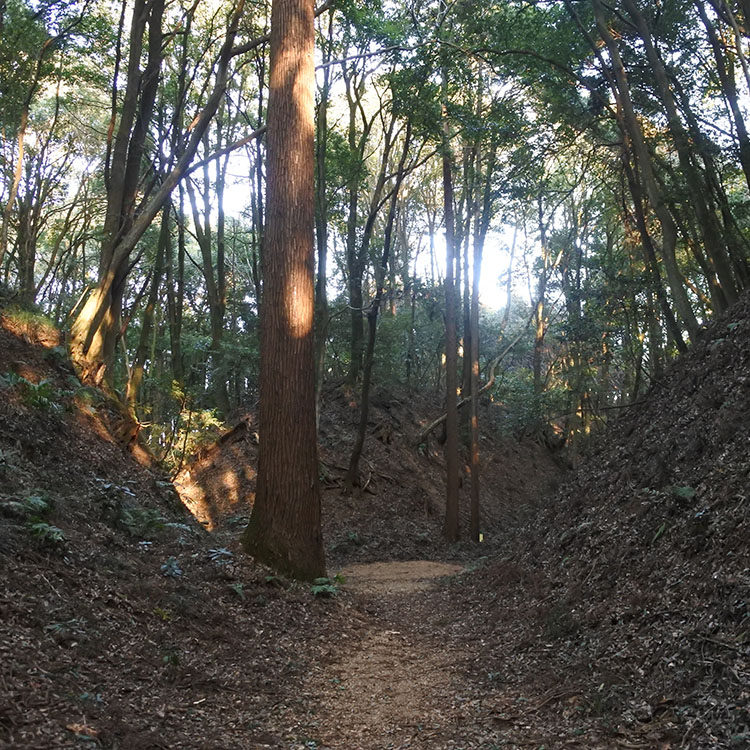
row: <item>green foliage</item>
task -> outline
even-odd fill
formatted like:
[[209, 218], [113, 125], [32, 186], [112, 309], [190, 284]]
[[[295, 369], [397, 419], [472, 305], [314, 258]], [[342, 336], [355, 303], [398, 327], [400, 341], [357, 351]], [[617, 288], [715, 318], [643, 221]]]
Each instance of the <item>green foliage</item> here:
[[[57, 328], [52, 320], [41, 310], [35, 306], [23, 306], [14, 304], [4, 308], [3, 315], [13, 322], [14, 326], [29, 332], [42, 331], [47, 331], [51, 333], [57, 333]], [[55, 350], [64, 349], [61, 347], [54, 347]]]
[[224, 421], [219, 417], [214, 409], [204, 409], [192, 411], [188, 408], [181, 411], [174, 419], [177, 428], [172, 432], [170, 424], [154, 425], [150, 431], [151, 442], [155, 443], [154, 448], [158, 450], [165, 437], [171, 434], [171, 439], [168, 450], [163, 456], [163, 462], [170, 471], [174, 471], [191, 456], [196, 454], [201, 447], [215, 441], [225, 429]]
[[224, 566], [232, 562], [234, 556], [232, 552], [225, 548], [217, 548], [213, 549], [210, 549], [208, 553], [210, 561], [219, 566]]
[[524, 368], [513, 368], [503, 372], [494, 389], [494, 398], [502, 404], [504, 415], [502, 430], [505, 434], [520, 436], [539, 432], [550, 419], [564, 411], [567, 393], [564, 388], [549, 388], [541, 393], [535, 391], [532, 372]]
[[653, 536], [651, 540], [652, 545], [662, 537], [667, 529], [667, 522], [663, 522], [659, 527]]
[[244, 601], [246, 597], [243, 583], [239, 582], [236, 582], [229, 585], [229, 589], [237, 596]]
[[669, 488], [673, 497], [683, 500], [689, 501], [695, 498], [697, 494], [697, 492], [695, 488], [688, 486], [673, 486]]
[[[131, 537], [143, 540], [154, 539], [160, 534], [170, 529], [191, 533], [194, 529], [186, 523], [171, 521], [162, 514], [159, 510], [132, 505], [116, 503], [118, 509], [117, 522]], [[132, 492], [127, 497], [133, 497]]]
[[40, 517], [50, 512], [52, 508], [51, 500], [40, 495], [32, 495], [25, 498], [20, 504], [25, 513], [32, 517]]
[[24, 522], [29, 533], [44, 545], [53, 548], [61, 548], [67, 540], [63, 530], [56, 526], [49, 523], [47, 516], [51, 513], [53, 506], [52, 500], [45, 496], [35, 494], [27, 496], [20, 501], [12, 499], [4, 501], [0, 508], [5, 514], [15, 517]]
[[153, 612], [156, 617], [163, 622], [170, 622], [172, 619], [172, 612], [166, 609], [159, 607], [155, 607]]
[[45, 632], [57, 638], [72, 637], [80, 636], [85, 634], [86, 619], [82, 618], [73, 618], [66, 621], [50, 623], [43, 628]]
[[28, 95], [28, 83], [33, 80], [36, 58], [46, 39], [46, 31], [42, 19], [37, 16], [31, 7], [21, 0], [8, 0], [4, 5], [4, 26], [3, 33], [0, 37], [0, 89], [3, 93], [3, 104], [0, 122], [5, 137], [12, 137], [19, 124], [21, 113]]
[[314, 580], [310, 590], [315, 597], [333, 597], [338, 595], [340, 591], [339, 586], [345, 582], [345, 578], [340, 574], [336, 574], [333, 578], [321, 577]]
[[166, 666], [171, 666], [175, 667], [180, 665], [181, 662], [178, 650], [175, 648], [171, 648], [166, 650], [162, 657], [162, 663]]
[[63, 405], [60, 401], [71, 393], [57, 389], [48, 379], [42, 379], [38, 383], [34, 383], [12, 371], [0, 376], [0, 388], [13, 388], [20, 396], [22, 403], [30, 408], [45, 411], [58, 412], [62, 410]]
[[35, 520], [31, 519], [27, 525], [31, 534], [39, 539], [43, 543], [54, 547], [63, 545], [66, 540], [65, 534], [61, 529], [42, 520]]
[[160, 567], [162, 574], [167, 577], [177, 578], [183, 575], [183, 571], [176, 557], [170, 556]]
[[135, 506], [131, 507], [123, 507], [120, 514], [119, 521], [123, 527], [131, 537], [142, 539], [146, 539], [165, 529], [168, 522], [158, 510], [143, 508]]

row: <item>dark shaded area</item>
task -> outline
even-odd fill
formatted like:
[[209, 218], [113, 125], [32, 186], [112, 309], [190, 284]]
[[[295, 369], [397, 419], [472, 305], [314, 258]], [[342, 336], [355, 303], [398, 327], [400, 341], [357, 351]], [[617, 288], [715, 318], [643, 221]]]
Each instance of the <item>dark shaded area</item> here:
[[746, 295], [724, 316], [715, 321], [691, 350], [649, 392], [646, 404], [630, 410], [611, 425], [594, 454], [582, 461], [578, 473], [542, 511], [511, 531], [502, 561], [489, 565], [477, 581], [455, 593], [470, 616], [464, 627], [491, 643], [481, 652], [487, 671], [510, 676], [511, 685], [546, 679], [539, 687], [556, 696], [554, 710], [567, 719], [570, 729], [605, 720], [622, 737], [641, 736], [644, 747], [744, 747], [750, 745], [750, 568], [750, 420], [750, 298]]

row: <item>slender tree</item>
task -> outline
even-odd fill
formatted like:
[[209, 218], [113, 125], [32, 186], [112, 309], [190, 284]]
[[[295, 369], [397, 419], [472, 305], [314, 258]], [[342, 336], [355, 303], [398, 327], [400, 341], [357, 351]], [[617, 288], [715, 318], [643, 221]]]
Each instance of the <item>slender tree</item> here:
[[445, 357], [446, 377], [446, 442], [445, 446], [447, 479], [446, 494], [446, 511], [443, 529], [443, 533], [447, 540], [456, 541], [459, 537], [459, 457], [457, 391], [458, 385], [457, 362], [457, 305], [454, 273], [456, 252], [452, 166], [452, 156], [449, 137], [449, 124], [444, 110], [444, 141], [442, 154], [446, 256], [445, 303], [446, 353]]

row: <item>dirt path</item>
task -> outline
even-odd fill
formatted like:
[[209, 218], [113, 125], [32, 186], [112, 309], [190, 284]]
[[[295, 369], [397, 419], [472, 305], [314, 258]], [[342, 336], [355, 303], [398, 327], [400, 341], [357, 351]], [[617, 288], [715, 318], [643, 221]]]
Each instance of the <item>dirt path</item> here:
[[451, 596], [443, 581], [463, 570], [458, 564], [411, 561], [350, 566], [345, 571], [345, 589], [357, 602], [348, 627], [298, 686], [296, 701], [286, 702], [281, 716], [285, 735], [296, 739], [285, 746], [291, 750], [492, 750], [503, 748], [612, 748], [590, 731], [583, 740], [550, 725], [548, 708], [569, 698], [568, 694], [538, 694], [531, 685], [520, 685], [513, 675], [489, 675], [484, 658], [490, 645], [465, 630], [466, 620], [450, 606]]
[[350, 566], [344, 572], [346, 579], [345, 590], [358, 599], [360, 616], [340, 643], [332, 645], [328, 657], [300, 688], [312, 715], [297, 724], [298, 743], [291, 746], [297, 750], [398, 750], [408, 748], [462, 748], [492, 748], [492, 727], [481, 727], [478, 713], [490, 722], [479, 701], [470, 699], [466, 668], [470, 653], [448, 649], [439, 628], [448, 622], [434, 623], [435, 628], [425, 627], [434, 617], [433, 598], [442, 578], [460, 573], [462, 566], [446, 563], [411, 561]]
[[309, 739], [303, 739], [299, 747], [332, 750], [372, 750], [384, 748], [436, 747], [445, 734], [446, 722], [452, 721], [455, 698], [462, 676], [455, 668], [455, 655], [441, 649], [438, 639], [415, 632], [412, 618], [442, 578], [462, 571], [460, 565], [423, 561], [353, 565], [343, 571], [346, 581], [344, 589], [361, 600], [363, 616], [341, 647], [332, 649], [331, 660], [305, 687], [305, 692], [319, 704], [321, 716], [308, 727]]

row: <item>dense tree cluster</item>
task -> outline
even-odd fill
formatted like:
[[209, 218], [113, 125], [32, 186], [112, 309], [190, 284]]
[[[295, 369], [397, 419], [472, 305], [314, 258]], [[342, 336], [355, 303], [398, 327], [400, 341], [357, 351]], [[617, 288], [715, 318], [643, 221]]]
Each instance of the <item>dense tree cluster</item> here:
[[[746, 121], [750, 89], [747, 2], [732, 0], [496, 0], [483, 3], [422, 0], [368, 4], [331, 0], [314, 10], [316, 79], [313, 206], [316, 265], [314, 316], [315, 408], [320, 409], [324, 382], [345, 382], [360, 391], [361, 425], [349, 462], [347, 484], [356, 489], [367, 430], [369, 392], [374, 382], [436, 392], [446, 408], [449, 485], [445, 534], [455, 539], [459, 441], [471, 444], [473, 503], [478, 508], [478, 397], [481, 391], [504, 403], [508, 431], [530, 431], [575, 451], [594, 426], [639, 397], [677, 353], [687, 350], [707, 320], [733, 303], [749, 281], [750, 138]], [[69, 331], [70, 347], [82, 378], [107, 388], [123, 405], [159, 457], [178, 462], [200, 428], [254, 406], [259, 388], [259, 314], [270, 261], [267, 224], [285, 220], [266, 214], [269, 69], [271, 6], [262, 0], [119, 0], [0, 0], [0, 275], [21, 305], [36, 306]], [[494, 295], [479, 296], [483, 275], [502, 266]]]

